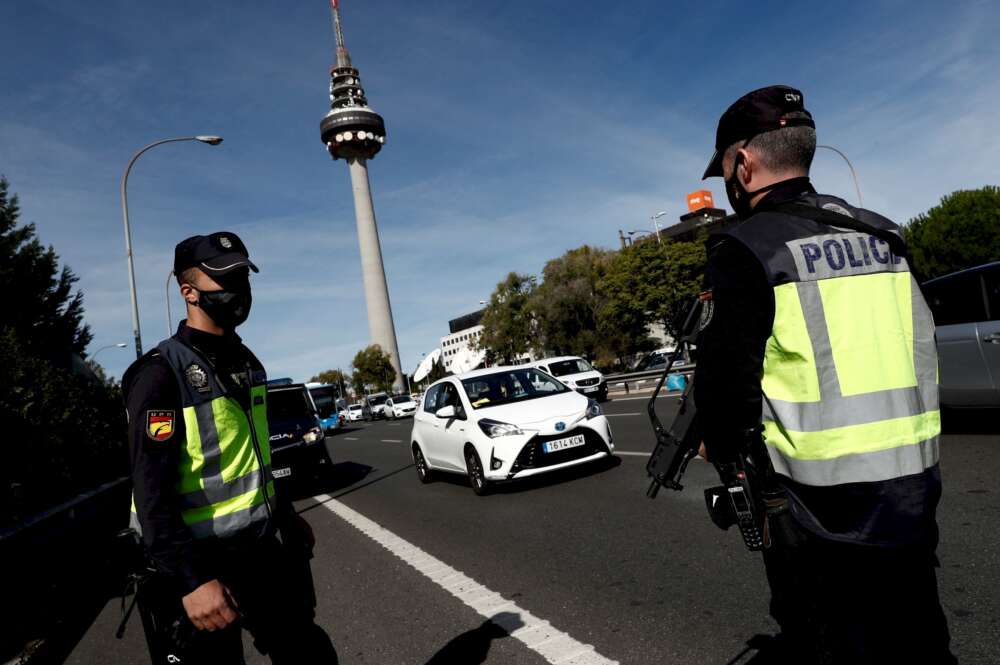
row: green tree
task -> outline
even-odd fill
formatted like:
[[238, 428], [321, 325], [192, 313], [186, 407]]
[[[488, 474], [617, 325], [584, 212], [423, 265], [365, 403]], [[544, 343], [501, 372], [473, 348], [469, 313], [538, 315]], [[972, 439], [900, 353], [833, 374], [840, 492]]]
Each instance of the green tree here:
[[397, 377], [396, 372], [392, 365], [390, 356], [377, 344], [373, 344], [358, 352], [353, 359], [352, 364], [354, 370], [351, 381], [357, 393], [363, 394], [367, 386], [373, 386], [380, 391], [390, 392]]
[[676, 337], [675, 320], [684, 312], [694, 296], [700, 291], [706, 259], [705, 245], [701, 241], [683, 242], [664, 240], [661, 244], [649, 241], [634, 244], [620, 251], [614, 258], [600, 287], [606, 299], [601, 314], [601, 325], [606, 329], [614, 328], [620, 331], [618, 352], [623, 355], [642, 350], [645, 345], [645, 332], [651, 323], [662, 324], [669, 335]]
[[17, 196], [9, 194], [9, 182], [0, 176], [0, 283], [7, 285], [4, 305], [0, 310], [0, 327], [16, 331], [21, 342], [33, 353], [50, 359], [64, 367], [69, 366], [71, 353], [83, 354], [92, 337], [88, 326], [83, 323], [83, 294], [72, 290], [77, 278], [68, 266], [59, 267], [59, 259], [53, 248], [43, 246], [36, 236], [34, 224], [19, 226], [20, 209]]
[[536, 338], [536, 323], [532, 308], [532, 296], [536, 288], [536, 277], [512, 272], [497, 285], [484, 312], [482, 323], [484, 327], [483, 333], [474, 343], [476, 347], [487, 351], [487, 357], [490, 362], [499, 361], [506, 364], [511, 363], [529, 352]]
[[103, 381], [103, 370], [81, 358], [92, 336], [83, 321], [83, 295], [72, 290], [76, 279], [69, 267], [59, 267], [59, 259], [52, 247], [45, 248], [36, 237], [34, 225], [19, 226], [18, 197], [10, 195], [8, 182], [0, 177], [0, 274], [7, 298], [0, 312], [0, 429], [4, 436], [4, 463], [0, 465], [0, 526], [5, 526], [115, 478], [128, 471], [123, 437], [125, 428], [120, 391], [116, 383]]
[[599, 317], [604, 298], [599, 288], [612, 260], [612, 253], [605, 250], [585, 246], [568, 251], [562, 256], [547, 262], [543, 271], [543, 280], [533, 294], [531, 308], [538, 322], [542, 348], [547, 352], [554, 355], [578, 355], [593, 359], [603, 350], [603, 336], [599, 328]]
[[960, 190], [944, 196], [939, 204], [914, 218], [904, 227], [903, 232], [912, 256], [914, 272], [922, 279], [928, 279], [1000, 259], [1000, 188], [992, 185], [975, 190]]
[[341, 386], [347, 386], [350, 382], [350, 378], [342, 371], [338, 369], [328, 369], [310, 378], [308, 382], [313, 382]]

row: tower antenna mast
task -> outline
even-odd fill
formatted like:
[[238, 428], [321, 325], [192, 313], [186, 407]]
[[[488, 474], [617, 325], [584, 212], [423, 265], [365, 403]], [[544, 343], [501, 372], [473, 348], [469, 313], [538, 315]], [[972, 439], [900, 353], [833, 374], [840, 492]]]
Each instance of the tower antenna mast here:
[[395, 389], [402, 390], [404, 383], [373, 203], [369, 184], [368, 163], [381, 149], [387, 137], [383, 118], [369, 107], [360, 79], [359, 71], [354, 67], [345, 44], [339, 8], [340, 0], [330, 0], [336, 44], [336, 63], [330, 68], [330, 109], [320, 123], [321, 138], [333, 160], [342, 159], [347, 162], [352, 186], [365, 296], [371, 340], [389, 356], [396, 373]]

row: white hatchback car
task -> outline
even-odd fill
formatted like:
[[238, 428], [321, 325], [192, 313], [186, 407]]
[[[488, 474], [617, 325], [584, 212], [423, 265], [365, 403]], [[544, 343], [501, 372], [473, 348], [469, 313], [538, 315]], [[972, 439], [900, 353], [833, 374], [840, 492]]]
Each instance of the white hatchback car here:
[[411, 450], [419, 479], [425, 483], [431, 480], [433, 472], [440, 471], [467, 475], [476, 494], [485, 494], [492, 482], [512, 480], [582, 464], [611, 456], [615, 450], [609, 423], [597, 402], [578, 393], [537, 368], [521, 366], [484, 369], [442, 379], [428, 389], [415, 416], [411, 439]]
[[417, 408], [417, 404], [409, 394], [404, 393], [391, 396], [385, 403], [383, 407], [383, 412], [386, 418], [390, 419], [394, 419], [413, 416]]
[[348, 420], [352, 422], [364, 420], [364, 407], [361, 403], [350, 404], [347, 411]]

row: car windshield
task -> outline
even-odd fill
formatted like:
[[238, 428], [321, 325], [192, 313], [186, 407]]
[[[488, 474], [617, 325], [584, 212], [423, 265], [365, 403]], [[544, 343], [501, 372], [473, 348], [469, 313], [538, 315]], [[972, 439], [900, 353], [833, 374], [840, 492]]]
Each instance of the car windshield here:
[[389, 396], [384, 394], [382, 395], [377, 395], [368, 397], [368, 401], [370, 405], [375, 406], [381, 405], [385, 403]]
[[411, 402], [413, 401], [412, 397], [408, 394], [400, 394], [396, 395], [393, 395], [391, 399], [393, 400], [394, 405], [398, 405]]
[[564, 385], [534, 368], [519, 368], [461, 380], [473, 409], [489, 407], [539, 398], [570, 391]]
[[360, 411], [364, 409], [361, 405], [354, 404], [356, 405], [350, 405], [349, 410], [352, 411]]
[[586, 372], [593, 371], [593, 367], [586, 361], [580, 358], [549, 362], [548, 366], [552, 375], [557, 377]]
[[299, 419], [310, 416], [313, 412], [312, 406], [304, 388], [297, 389], [277, 390], [268, 391], [267, 400], [267, 409], [268, 419], [272, 421], [283, 421]]

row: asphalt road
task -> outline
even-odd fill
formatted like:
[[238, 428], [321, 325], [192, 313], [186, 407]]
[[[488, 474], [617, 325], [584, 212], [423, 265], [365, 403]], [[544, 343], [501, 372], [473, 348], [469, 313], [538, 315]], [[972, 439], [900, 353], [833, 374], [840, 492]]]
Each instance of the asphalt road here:
[[[737, 533], [716, 530], [705, 515], [701, 489], [717, 480], [708, 464], [692, 462], [684, 492], [662, 492], [654, 502], [646, 498], [645, 462], [652, 440], [642, 398], [607, 403], [620, 459], [506, 486], [486, 497], [476, 497], [461, 477], [445, 477], [429, 485], [419, 484], [406, 445], [411, 421], [359, 424], [326, 440], [335, 465], [319, 482], [297, 481], [284, 486], [303, 498], [296, 504], [313, 526], [319, 541], [313, 567], [319, 601], [318, 620], [334, 641], [342, 663], [601, 663], [733, 664], [750, 662], [757, 650], [777, 628], [767, 615], [767, 589], [759, 556], [745, 551]], [[942, 458], [945, 491], [939, 514], [942, 536], [939, 587], [953, 635], [953, 648], [962, 663], [1000, 663], [1000, 534], [1000, 498], [993, 480], [1000, 475], [1000, 430], [996, 417], [962, 417], [950, 419], [963, 426], [943, 437]], [[112, 639], [120, 613], [117, 599], [111, 599], [66, 663], [145, 663], [139, 622], [133, 620], [123, 641]], [[248, 663], [267, 663], [247, 644]]]

